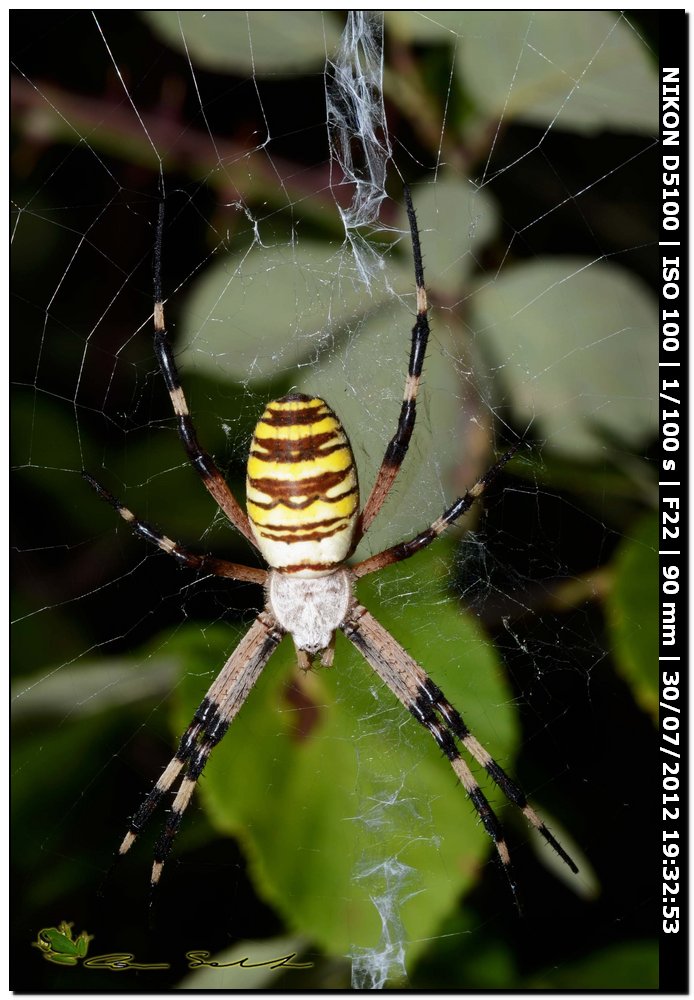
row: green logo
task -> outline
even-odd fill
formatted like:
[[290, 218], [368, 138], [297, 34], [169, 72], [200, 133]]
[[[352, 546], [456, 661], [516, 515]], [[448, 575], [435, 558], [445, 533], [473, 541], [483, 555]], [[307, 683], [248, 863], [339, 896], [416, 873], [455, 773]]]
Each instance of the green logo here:
[[82, 931], [77, 938], [73, 937], [72, 928], [73, 924], [62, 921], [58, 927], [45, 928], [39, 931], [36, 942], [31, 943], [40, 950], [45, 960], [60, 965], [73, 966], [86, 957], [89, 944], [93, 937]]

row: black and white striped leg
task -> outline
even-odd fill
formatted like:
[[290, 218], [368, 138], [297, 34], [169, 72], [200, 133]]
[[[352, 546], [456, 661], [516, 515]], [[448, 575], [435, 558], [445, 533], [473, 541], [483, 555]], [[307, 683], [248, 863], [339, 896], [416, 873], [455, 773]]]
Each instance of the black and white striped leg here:
[[164, 201], [159, 206], [153, 266], [154, 278], [154, 348], [162, 375], [168, 391], [177, 420], [179, 436], [191, 464], [218, 505], [230, 521], [247, 539], [253, 546], [257, 547], [247, 516], [233, 495], [212, 457], [200, 446], [180, 380], [172, 349], [165, 329], [164, 308], [161, 280], [162, 239], [164, 222]]
[[487, 772], [509, 801], [520, 809], [528, 820], [573, 872], [578, 873], [578, 867], [552, 834], [528, 802], [524, 792], [505, 772], [502, 768], [469, 730], [458, 711], [447, 701], [441, 691], [427, 676], [420, 688], [422, 696], [420, 703], [428, 701], [444, 720], [453, 734], [458, 738], [471, 755]]
[[437, 717], [431, 705], [423, 699], [419, 699], [406, 706], [417, 721], [427, 728], [447, 758], [474, 806], [486, 831], [493, 841], [519, 910], [520, 904], [517, 885], [513, 875], [509, 851], [501, 824], [480, 787], [469, 766], [461, 755], [451, 732]]
[[185, 811], [191, 799], [198, 780], [212, 751], [225, 734], [229, 726], [241, 708], [265, 665], [284, 635], [272, 616], [263, 611], [233, 652], [205, 696], [177, 747], [176, 753], [131, 819], [128, 830], [119, 848], [120, 856], [128, 851], [166, 794], [171, 791], [178, 778], [182, 777], [163, 831], [156, 844], [151, 879], [152, 888], [157, 884]]
[[431, 526], [408, 541], [399, 543], [356, 564], [352, 568], [354, 575], [358, 578], [377, 571], [387, 566], [408, 558], [425, 548], [468, 511], [475, 501], [480, 498], [489, 484], [493, 481], [516, 452], [520, 445], [515, 445], [490, 469], [480, 478], [474, 486], [452, 504]]
[[516, 805], [573, 872], [578, 872], [577, 866], [529, 804], [523, 792], [472, 734], [457, 711], [448, 702], [441, 691], [416, 662], [364, 608], [357, 605], [343, 630], [382, 679], [419, 722], [427, 728], [448, 758], [476, 808], [487, 831], [494, 841], [516, 897], [518, 892], [511, 874], [508, 850], [500, 825], [467, 764], [461, 757], [455, 742], [456, 737], [476, 761], [483, 766], [492, 779], [511, 802]]
[[233, 563], [207, 555], [200, 555], [191, 552], [159, 531], [153, 526], [139, 518], [93, 478], [90, 474], [83, 472], [83, 477], [101, 498], [110, 504], [137, 535], [177, 559], [180, 563], [188, 568], [222, 577], [256, 583], [264, 586], [267, 576], [266, 570]]
[[409, 190], [406, 186], [404, 194], [412, 241], [417, 303], [417, 316], [413, 328], [407, 378], [396, 432], [387, 447], [373, 487], [362, 512], [356, 535], [355, 544], [365, 533], [383, 505], [390, 491], [407, 452], [416, 420], [416, 403], [429, 334], [428, 304], [419, 234], [416, 217]]
[[450, 729], [437, 718], [431, 698], [423, 696], [419, 688], [419, 675], [426, 676], [419, 666], [365, 608], [356, 605], [349, 620], [342, 627], [343, 631], [385, 683], [419, 723], [429, 731], [446, 756], [474, 806], [485, 829], [493, 841], [519, 910], [520, 904], [516, 882], [513, 875], [508, 847], [499, 821], [466, 762], [461, 756]]

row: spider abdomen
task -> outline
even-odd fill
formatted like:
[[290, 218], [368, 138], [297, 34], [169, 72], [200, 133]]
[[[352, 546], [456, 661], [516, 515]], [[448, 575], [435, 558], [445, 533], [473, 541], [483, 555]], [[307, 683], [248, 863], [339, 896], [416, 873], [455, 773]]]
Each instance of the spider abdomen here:
[[251, 527], [261, 553], [271, 567], [305, 576], [323, 575], [345, 560], [351, 549], [358, 514], [359, 498], [356, 468], [350, 443], [336, 415], [321, 398], [292, 394], [268, 404], [254, 431], [247, 467], [247, 509]]

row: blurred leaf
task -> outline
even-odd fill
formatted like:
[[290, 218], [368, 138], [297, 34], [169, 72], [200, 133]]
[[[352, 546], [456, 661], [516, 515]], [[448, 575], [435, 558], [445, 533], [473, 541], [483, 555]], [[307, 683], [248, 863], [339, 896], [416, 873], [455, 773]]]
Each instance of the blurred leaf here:
[[95, 663], [89, 661], [41, 672], [33, 677], [24, 677], [13, 686], [11, 695], [13, 704], [12, 717], [14, 722], [38, 716], [52, 716], [60, 718], [96, 715], [126, 705], [136, 703], [151, 697], [161, 697], [170, 691], [177, 673], [178, 665], [171, 656], [147, 657], [144, 666], [141, 657], [123, 658], [105, 658]]
[[387, 30], [400, 39], [411, 44], [454, 43], [463, 29], [463, 21], [469, 12], [463, 11], [437, 10], [424, 12], [405, 10], [387, 10], [385, 14], [385, 22]]
[[501, 929], [489, 924], [482, 933], [479, 914], [464, 906], [459, 906], [445, 918], [423, 954], [412, 971], [410, 987], [416, 990], [454, 990], [471, 989], [477, 991], [487, 990], [496, 992], [512, 988], [518, 984], [518, 972], [507, 940], [497, 937]]
[[[506, 121], [510, 118], [544, 127], [549, 125], [590, 133], [606, 129], [656, 134], [658, 118], [658, 106], [656, 70], [643, 43], [624, 17], [610, 11], [506, 11], [501, 18], [494, 12], [472, 12], [472, 20], [466, 23], [462, 54], [456, 65], [463, 83], [482, 109], [491, 117]], [[490, 29], [490, 16], [494, 18], [494, 26]]]
[[60, 719], [52, 726], [28, 726], [13, 738], [12, 754], [11, 809], [13, 834], [13, 864], [22, 877], [21, 908], [39, 905], [46, 910], [61, 894], [92, 893], [102, 873], [95, 866], [103, 862], [104, 853], [95, 861], [94, 851], [110, 851], [108, 835], [103, 829], [105, 818], [104, 806], [108, 801], [108, 777], [103, 766], [113, 752], [113, 741], [122, 717], [107, 714], [98, 718]]
[[531, 828], [528, 832], [535, 853], [539, 861], [558, 881], [563, 882], [566, 887], [579, 898], [587, 900], [595, 899], [599, 895], [601, 886], [597, 873], [584, 852], [583, 846], [576, 841], [571, 833], [553, 816], [544, 808], [541, 816], [553, 834], [576, 864], [579, 870], [578, 878], [568, 867], [555, 851], [551, 849], [537, 829]]
[[659, 951], [657, 941], [645, 940], [616, 945], [576, 962], [558, 965], [532, 977], [523, 984], [523, 988], [530, 990], [553, 990], [585, 991], [630, 990], [640, 991], [657, 990], [659, 985]]
[[[541, 482], [569, 492], [604, 520], [610, 513], [615, 518], [614, 522], [621, 530], [628, 513], [630, 517], [643, 509], [643, 504], [652, 501], [653, 479], [649, 465], [638, 456], [620, 456], [623, 460], [619, 465], [613, 460], [614, 456], [603, 456], [601, 463], [583, 462], [555, 451], [539, 453], [530, 450], [525, 456], [526, 462], [514, 464], [514, 475], [525, 478], [535, 483]], [[606, 509], [605, 500], [608, 495], [611, 499], [610, 507]]]
[[547, 258], [511, 266], [495, 280], [479, 288], [472, 300], [472, 326], [499, 364], [518, 418], [532, 424], [535, 432], [547, 436], [553, 448], [585, 461], [603, 458], [606, 437], [626, 446], [639, 447], [655, 432], [657, 388], [657, 303], [648, 288], [621, 268], [580, 258], [564, 257], [556, 260]]
[[487, 117], [507, 123], [517, 120], [544, 128], [551, 126], [589, 133], [607, 129], [656, 135], [658, 127], [657, 81], [654, 63], [634, 28], [622, 15], [602, 10], [511, 10], [429, 11], [424, 14], [413, 11], [386, 12], [387, 25], [396, 35], [417, 44], [437, 42], [457, 44], [456, 72], [462, 85]]
[[13, 402], [13, 445], [25, 468], [47, 468], [55, 470], [57, 456], [60, 466], [79, 468], [80, 442], [75, 424], [75, 415], [64, 406], [32, 389], [27, 391], [23, 387], [16, 391]]
[[[388, 910], [401, 916], [409, 942], [424, 942], [490, 856], [492, 846], [473, 809], [430, 736], [414, 724], [348, 643], [338, 637], [335, 668], [298, 676], [291, 640], [285, 639], [226, 737], [213, 755], [200, 788], [213, 825], [243, 840], [258, 891], [281, 912], [288, 924], [334, 954], [377, 945]], [[446, 562], [441, 544], [435, 552], [422, 553], [413, 564], [387, 571], [388, 581], [363, 581], [360, 595], [385, 626], [405, 640], [408, 650], [425, 665], [483, 742], [506, 764], [516, 748], [517, 729], [508, 691], [499, 673], [493, 650], [476, 626], [440, 588]], [[185, 699], [175, 711], [177, 734], [186, 726], [209, 681], [191, 673], [184, 678]], [[190, 670], [198, 670], [199, 660], [193, 656]], [[412, 944], [413, 953], [424, 945]]]
[[[196, 284], [193, 294], [188, 298], [181, 324], [183, 335], [179, 342], [180, 349], [187, 351], [185, 362], [190, 371], [244, 383], [266, 380], [294, 371], [301, 362], [308, 363], [323, 349], [332, 349], [348, 324], [386, 301], [390, 294], [386, 278], [377, 281], [367, 290], [356, 271], [351, 250], [343, 245], [332, 249], [329, 244], [303, 238], [294, 244], [267, 247], [257, 243], [239, 260], [220, 257]], [[409, 291], [415, 285], [412, 270]]]
[[277, 76], [322, 69], [328, 56], [336, 49], [340, 33], [336, 20], [317, 11], [289, 11], [190, 10], [186, 11], [143, 11], [142, 16], [167, 44], [190, 57], [193, 63], [208, 70], [247, 75]]
[[621, 545], [614, 558], [614, 582], [607, 604], [607, 619], [618, 664], [640, 705], [657, 720], [658, 714], [659, 686], [658, 654], [659, 650], [658, 617], [659, 598], [658, 577], [659, 570], [658, 553], [659, 523], [657, 514], [650, 514], [641, 520]]
[[[13, 819], [18, 830], [31, 830], [29, 819], [35, 820], [36, 805], [39, 801], [45, 816], [52, 816], [51, 826], [56, 827], [56, 818], [61, 816], [67, 802], [74, 803], [80, 793], [85, 774], [79, 765], [83, 758], [85, 746], [93, 750], [102, 742], [98, 737], [97, 722], [93, 719], [81, 719], [73, 724], [42, 729], [37, 737], [31, 732], [21, 735], [15, 740], [12, 762], [12, 785]], [[45, 839], [46, 830], [34, 832], [37, 839]]]
[[[398, 295], [414, 297], [415, 282], [408, 223], [403, 207], [396, 230], [402, 233], [399, 257], [381, 249], [382, 257], [374, 256], [367, 286], [350, 244], [333, 245], [303, 237], [295, 242], [266, 246], [258, 241], [240, 258], [220, 255], [196, 283], [192, 294], [188, 297], [181, 323], [180, 349], [188, 352], [184, 360], [189, 371], [246, 384], [271, 379], [305, 366], [320, 356], [338, 349], [347, 329], [360, 321], [374, 319], [384, 305], [392, 304]], [[426, 262], [428, 283], [446, 294], [462, 294], [465, 278], [476, 268], [475, 251], [479, 252], [499, 228], [495, 202], [466, 181], [450, 178], [433, 185], [420, 186], [414, 194]], [[404, 306], [400, 317], [393, 321], [401, 334], [403, 369], [413, 314]]]
[[[477, 190], [467, 179], [443, 175], [433, 184], [421, 185], [412, 191], [424, 254], [427, 285], [437, 292], [449, 296], [461, 296], [467, 277], [477, 269], [481, 252], [499, 230], [499, 216], [497, 203], [482, 190]], [[399, 227], [403, 232], [407, 232], [408, 222], [403, 212]]]

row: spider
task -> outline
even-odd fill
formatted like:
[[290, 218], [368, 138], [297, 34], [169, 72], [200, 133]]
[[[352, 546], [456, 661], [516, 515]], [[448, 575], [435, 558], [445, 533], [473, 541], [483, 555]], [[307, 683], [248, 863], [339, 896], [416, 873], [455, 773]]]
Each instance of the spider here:
[[335, 413], [322, 398], [293, 393], [269, 403], [254, 430], [247, 466], [247, 514], [242, 510], [212, 458], [198, 442], [165, 326], [160, 272], [165, 204], [160, 203], [154, 251], [154, 348], [178, 424], [178, 432], [189, 461], [228, 520], [267, 561], [267, 571], [192, 552], [140, 519], [85, 471], [85, 478], [101, 498], [110, 503], [135, 533], [191, 569], [264, 586], [265, 605], [212, 684], [180, 741], [173, 757], [130, 821], [118, 855], [126, 854], [164, 796], [181, 779], [162, 832], [155, 846], [150, 886], [156, 887], [184, 814], [206, 762], [236, 716], [283, 635], [292, 636], [300, 669], [309, 670], [318, 657], [325, 667], [333, 663], [335, 635], [341, 629], [391, 691], [429, 733], [446, 756], [490, 836], [517, 902], [508, 846], [498, 820], [459, 748], [459, 743], [576, 874], [578, 868], [528, 802], [524, 793], [473, 735], [458, 712], [422, 668], [355, 598], [355, 583], [364, 576], [412, 556], [431, 543], [468, 510], [515, 453], [511, 449], [424, 531], [351, 566], [346, 562], [382, 508], [405, 457], [415, 425], [417, 397], [429, 334], [428, 305], [418, 227], [409, 189], [404, 194], [412, 241], [417, 313], [412, 331], [409, 364], [398, 422], [365, 505], [360, 512], [357, 473], [350, 443]]

